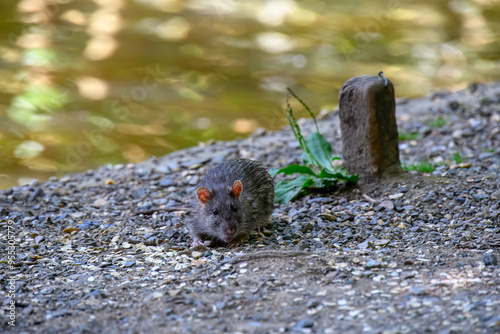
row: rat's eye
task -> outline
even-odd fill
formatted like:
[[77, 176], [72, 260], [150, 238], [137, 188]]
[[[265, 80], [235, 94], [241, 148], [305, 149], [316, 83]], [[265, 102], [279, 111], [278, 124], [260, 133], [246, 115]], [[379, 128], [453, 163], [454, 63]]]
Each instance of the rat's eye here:
[[231, 207], [232, 211], [236, 212], [237, 210], [237, 206], [234, 204], [232, 204]]
[[213, 209], [212, 213], [214, 214], [212, 215], [218, 215], [219, 212], [217, 208]]

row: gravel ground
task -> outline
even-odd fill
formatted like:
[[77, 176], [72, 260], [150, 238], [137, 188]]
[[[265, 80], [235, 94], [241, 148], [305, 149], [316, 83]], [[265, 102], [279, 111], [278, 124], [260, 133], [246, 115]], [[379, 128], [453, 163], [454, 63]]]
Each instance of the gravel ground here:
[[[333, 193], [311, 193], [286, 206], [276, 204], [272, 224], [241, 246], [231, 249], [221, 245], [189, 247], [191, 241], [185, 223], [198, 181], [208, 169], [226, 159], [240, 157], [261, 160], [266, 167], [281, 167], [299, 160], [300, 151], [289, 129], [276, 132], [258, 131], [246, 139], [229, 142], [212, 142], [133, 165], [104, 166], [98, 170], [0, 191], [0, 224], [2, 228], [0, 271], [2, 310], [1, 330], [20, 333], [446, 333], [500, 333], [500, 267], [498, 263], [500, 244], [500, 82], [487, 85], [476, 85], [457, 93], [440, 93], [418, 100], [398, 99], [397, 112], [400, 135], [401, 162], [408, 166], [425, 161], [438, 165], [433, 173], [412, 172], [374, 185], [347, 189], [339, 188]], [[339, 155], [341, 146], [337, 112], [322, 115], [320, 128]], [[9, 305], [16, 304], [14, 326], [8, 325]], [[305, 132], [313, 130], [310, 120], [300, 120]], [[14, 251], [16, 259], [11, 268], [7, 250]], [[15, 236], [14, 242], [9, 249], [7, 235]]]

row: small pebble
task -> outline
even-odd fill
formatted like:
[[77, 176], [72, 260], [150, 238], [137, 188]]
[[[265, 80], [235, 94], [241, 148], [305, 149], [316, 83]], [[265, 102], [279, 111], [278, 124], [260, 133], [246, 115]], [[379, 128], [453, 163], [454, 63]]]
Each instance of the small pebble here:
[[306, 319], [304, 320], [299, 320], [295, 326], [297, 329], [306, 328], [312, 328], [314, 326], [314, 322], [312, 320]]
[[498, 260], [496, 255], [492, 253], [488, 253], [483, 256], [483, 261], [486, 266], [495, 266], [498, 264]]
[[320, 306], [320, 302], [316, 300], [310, 300], [309, 302], [308, 300], [307, 306], [306, 304], [307, 308], [314, 308], [318, 306], [319, 304]]
[[365, 268], [370, 269], [375, 268], [379, 268], [381, 265], [379, 261], [375, 260], [370, 260], [366, 263]]
[[421, 296], [426, 295], [428, 293], [426, 287], [422, 286], [413, 286], [411, 287], [410, 288], [410, 293], [414, 295]]

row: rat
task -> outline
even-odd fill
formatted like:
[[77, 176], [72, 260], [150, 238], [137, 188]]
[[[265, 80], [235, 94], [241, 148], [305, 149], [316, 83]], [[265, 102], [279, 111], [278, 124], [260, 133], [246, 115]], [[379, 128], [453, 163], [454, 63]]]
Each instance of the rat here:
[[191, 234], [193, 239], [192, 246], [202, 245], [204, 239], [213, 239], [228, 243], [231, 248], [239, 245], [248, 238], [249, 233], [256, 228], [261, 228], [269, 223], [271, 214], [274, 208], [274, 183], [271, 176], [263, 166], [257, 161], [245, 159], [231, 159], [209, 170], [202, 179], [199, 186], [196, 190], [197, 205], [194, 211], [194, 216], [189, 222]]

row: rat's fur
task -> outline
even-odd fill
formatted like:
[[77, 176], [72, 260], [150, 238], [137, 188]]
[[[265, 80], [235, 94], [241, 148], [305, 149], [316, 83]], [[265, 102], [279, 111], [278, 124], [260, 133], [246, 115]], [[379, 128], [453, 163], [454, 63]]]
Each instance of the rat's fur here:
[[[194, 246], [202, 243], [204, 239], [216, 239], [234, 245], [241, 243], [253, 229], [267, 225], [274, 206], [274, 184], [272, 178], [259, 162], [246, 159], [233, 159], [225, 162], [211, 169], [203, 178], [197, 191], [198, 195], [198, 202], [194, 213], [194, 217], [189, 223]], [[242, 190], [238, 198], [238, 188], [233, 188], [237, 180], [241, 181]], [[205, 196], [207, 188], [209, 192], [208, 201]], [[213, 215], [216, 208], [217, 215]]]

